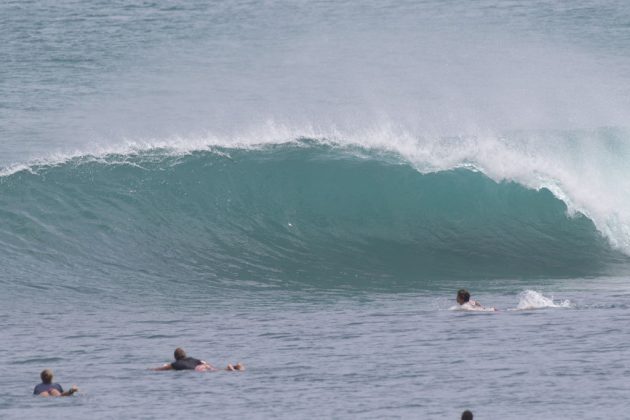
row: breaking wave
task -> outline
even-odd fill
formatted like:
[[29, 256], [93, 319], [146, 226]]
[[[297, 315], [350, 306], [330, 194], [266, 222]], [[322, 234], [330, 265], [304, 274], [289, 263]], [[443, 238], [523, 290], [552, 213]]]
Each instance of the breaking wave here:
[[40, 272], [72, 275], [85, 286], [85, 279], [123, 279], [143, 277], [152, 282], [162, 279], [178, 281], [245, 282], [275, 283], [309, 281], [321, 284], [421, 282], [444, 279], [594, 276], [613, 272], [629, 260], [582, 212], [572, 210], [548, 188], [533, 189], [513, 181], [495, 181], [473, 165], [424, 171], [400, 154], [377, 148], [343, 146], [319, 140], [302, 139], [290, 142], [252, 147], [213, 147], [179, 154], [168, 148], [151, 148], [122, 154], [80, 155], [51, 164], [38, 164], [13, 169], [0, 178], [0, 243], [5, 251], [0, 262], [11, 278], [31, 279]]

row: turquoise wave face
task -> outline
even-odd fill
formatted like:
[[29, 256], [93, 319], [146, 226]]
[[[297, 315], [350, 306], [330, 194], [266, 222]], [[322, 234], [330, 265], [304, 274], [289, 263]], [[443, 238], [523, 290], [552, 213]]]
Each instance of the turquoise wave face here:
[[10, 278], [38, 286], [54, 277], [69, 279], [77, 288], [122, 282], [131, 287], [162, 284], [165, 279], [179, 284], [204, 282], [232, 287], [253, 282], [263, 285], [301, 283], [326, 286], [347, 285], [425, 285], [441, 279], [473, 279], [594, 276], [613, 272], [628, 258], [613, 250], [584, 215], [568, 216], [566, 206], [547, 190], [533, 191], [514, 183], [496, 183], [479, 172], [463, 169], [423, 174], [394, 157], [303, 142], [252, 150], [225, 149], [174, 156], [160, 149], [133, 155], [110, 155], [100, 159], [83, 157], [55, 166], [42, 166], [3, 177], [0, 181], [0, 243], [5, 251], [0, 262]]

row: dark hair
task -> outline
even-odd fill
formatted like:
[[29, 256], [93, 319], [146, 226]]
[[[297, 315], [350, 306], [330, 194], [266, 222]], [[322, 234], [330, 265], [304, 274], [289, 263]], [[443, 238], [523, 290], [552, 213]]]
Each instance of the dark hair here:
[[465, 289], [460, 289], [457, 293], [457, 298], [459, 299], [461, 298], [464, 302], [468, 302], [470, 299], [470, 293]]
[[175, 360], [180, 360], [186, 358], [186, 352], [181, 348], [176, 348], [174, 352], [174, 356]]
[[51, 370], [49, 369], [44, 369], [40, 374], [41, 379], [44, 384], [50, 384], [53, 378], [53, 374]]
[[471, 411], [467, 410], [466, 410], [462, 413], [461, 418], [461, 420], [473, 420], [473, 414]]

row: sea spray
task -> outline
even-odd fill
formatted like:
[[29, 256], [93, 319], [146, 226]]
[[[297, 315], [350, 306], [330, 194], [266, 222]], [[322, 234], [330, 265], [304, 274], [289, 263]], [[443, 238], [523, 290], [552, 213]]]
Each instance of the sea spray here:
[[552, 298], [546, 297], [542, 293], [532, 290], [525, 290], [519, 294], [519, 302], [516, 309], [519, 310], [525, 310], [549, 308], [570, 308], [574, 306], [569, 300], [556, 301]]

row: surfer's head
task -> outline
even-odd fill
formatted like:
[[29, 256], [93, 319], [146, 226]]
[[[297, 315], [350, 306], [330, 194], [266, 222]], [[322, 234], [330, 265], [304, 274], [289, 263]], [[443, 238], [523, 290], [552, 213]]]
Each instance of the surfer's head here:
[[174, 356], [175, 360], [179, 360], [187, 358], [186, 357], [186, 352], [181, 348], [177, 348], [174, 352]]
[[473, 414], [471, 411], [467, 410], [463, 412], [461, 418], [463, 420], [473, 420]]
[[51, 383], [53, 378], [53, 374], [52, 370], [48, 369], [46, 369], [42, 371], [40, 375], [41, 379], [44, 384], [49, 384]]
[[460, 289], [457, 293], [457, 299], [456, 297], [457, 303], [461, 305], [469, 301], [470, 299], [470, 293], [465, 289]]

